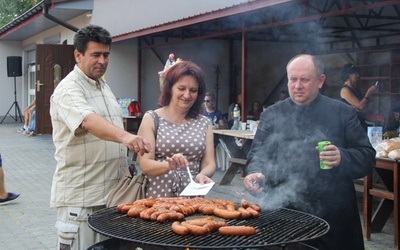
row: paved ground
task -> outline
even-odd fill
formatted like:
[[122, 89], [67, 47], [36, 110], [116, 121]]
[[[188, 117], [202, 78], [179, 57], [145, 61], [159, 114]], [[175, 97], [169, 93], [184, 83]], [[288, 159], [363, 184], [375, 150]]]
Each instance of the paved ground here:
[[[54, 152], [54, 146], [52, 142], [51, 135], [39, 135], [32, 137], [28, 137], [16, 132], [21, 125], [20, 123], [8, 123], [0, 124], [0, 153], [2, 154], [6, 183], [6, 187], [9, 191], [22, 193], [20, 199], [14, 203], [2, 206], [0, 206], [0, 249], [6, 250], [25, 249], [55, 249], [56, 233], [54, 226], [55, 220], [55, 210], [49, 208], [49, 200], [52, 177], [56, 163], [53, 156]], [[217, 183], [210, 193], [208, 197], [229, 199], [235, 201], [239, 201], [243, 196], [239, 194], [243, 189], [239, 173], [229, 186], [219, 186], [218, 183], [223, 173], [218, 170], [214, 178]], [[372, 234], [372, 241], [365, 241], [366, 249], [374, 250], [393, 249], [393, 224], [391, 219], [384, 228], [382, 233]], [[255, 199], [245, 193], [245, 197], [251, 201]], [[360, 196], [360, 207], [362, 201]]]

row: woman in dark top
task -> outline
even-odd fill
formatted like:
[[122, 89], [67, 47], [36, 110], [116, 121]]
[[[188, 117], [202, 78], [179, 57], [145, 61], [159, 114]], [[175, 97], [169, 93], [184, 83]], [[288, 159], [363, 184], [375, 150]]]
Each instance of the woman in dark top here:
[[258, 121], [263, 110], [260, 102], [258, 101], [254, 101], [252, 104], [252, 106], [248, 113], [247, 118], [247, 119], [252, 120]]
[[390, 131], [399, 131], [400, 127], [400, 122], [399, 124], [400, 118], [400, 106], [399, 108], [395, 108], [391, 113], [391, 115], [388, 120], [387, 122], [384, 130], [385, 132]]
[[360, 90], [357, 85], [357, 81], [359, 78], [359, 68], [351, 63], [343, 65], [341, 76], [341, 80], [345, 82], [344, 83], [341, 89], [340, 94], [341, 100], [350, 105], [356, 110], [359, 119], [361, 124], [366, 131], [367, 127], [364, 116], [364, 112], [370, 99], [372, 94], [376, 91], [377, 87], [376, 85], [371, 86], [364, 95]]

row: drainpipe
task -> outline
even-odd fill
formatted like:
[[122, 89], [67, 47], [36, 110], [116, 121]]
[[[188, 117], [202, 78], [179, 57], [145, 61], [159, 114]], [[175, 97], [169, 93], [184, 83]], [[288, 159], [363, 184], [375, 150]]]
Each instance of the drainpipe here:
[[49, 8], [52, 4], [52, 1], [50, 0], [44, 0], [43, 3], [43, 11], [42, 11], [44, 16], [49, 19], [56, 23], [69, 29], [75, 32], [76, 32], [79, 30], [78, 28], [63, 21], [53, 16], [48, 13], [49, 12]]

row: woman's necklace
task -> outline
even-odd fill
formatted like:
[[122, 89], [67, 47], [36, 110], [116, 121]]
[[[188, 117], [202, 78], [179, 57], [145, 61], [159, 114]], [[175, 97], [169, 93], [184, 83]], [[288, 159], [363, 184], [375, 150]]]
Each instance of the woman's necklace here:
[[165, 112], [166, 110], [168, 120], [171, 120], [169, 121], [176, 125], [184, 125], [182, 124], [186, 123], [186, 119], [185, 117], [181, 118], [178, 118], [176, 114], [171, 114], [170, 109], [169, 107], [165, 107]]

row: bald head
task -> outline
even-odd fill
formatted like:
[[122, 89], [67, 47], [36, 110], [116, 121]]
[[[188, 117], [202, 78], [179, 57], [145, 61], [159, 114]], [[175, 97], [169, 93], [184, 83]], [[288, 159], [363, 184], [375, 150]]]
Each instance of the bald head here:
[[323, 62], [314, 56], [305, 54], [301, 54], [296, 56], [291, 59], [287, 65], [288, 87], [290, 97], [297, 105], [302, 106], [307, 106], [318, 96], [319, 90], [322, 87], [325, 80], [325, 75], [323, 74], [324, 68]]

